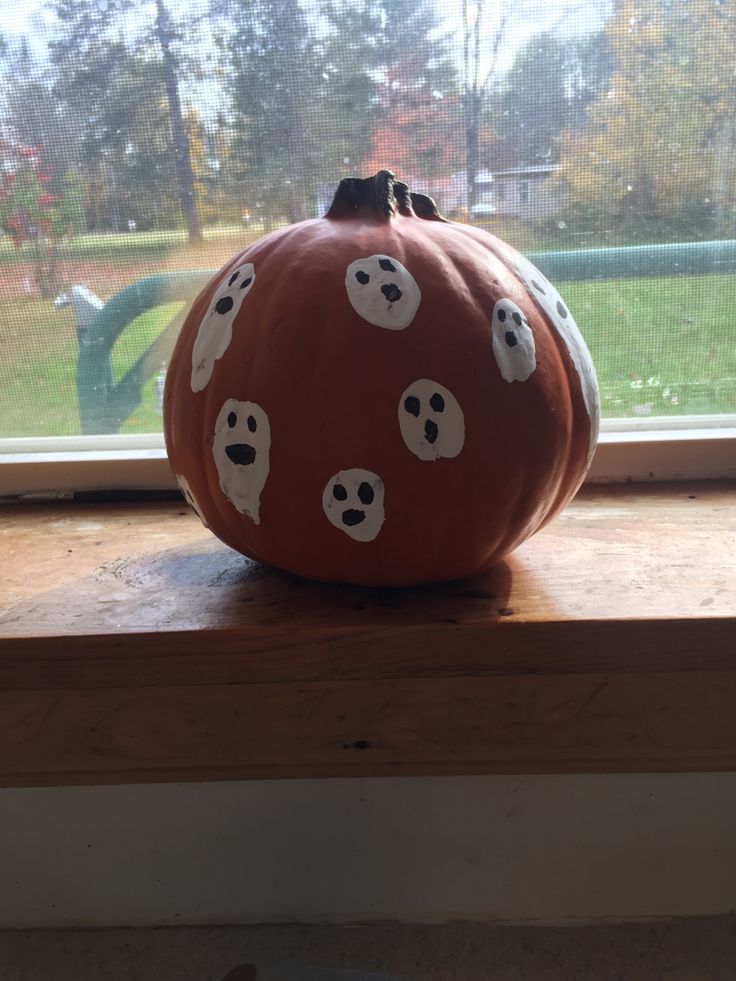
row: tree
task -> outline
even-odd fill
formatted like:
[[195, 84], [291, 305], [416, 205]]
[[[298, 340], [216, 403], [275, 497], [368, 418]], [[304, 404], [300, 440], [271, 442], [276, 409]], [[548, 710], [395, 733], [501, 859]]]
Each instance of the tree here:
[[382, 169], [393, 170], [398, 177], [411, 183], [416, 188], [435, 177], [447, 176], [457, 169], [458, 157], [456, 136], [461, 115], [459, 98], [451, 93], [439, 99], [427, 92], [422, 96], [416, 94], [404, 105], [400, 105], [387, 116], [382, 114], [372, 134], [370, 147], [360, 164], [362, 172], [366, 177]]
[[180, 36], [175, 30], [167, 7], [163, 0], [156, 0], [156, 14], [154, 35], [160, 47], [162, 59], [162, 70], [166, 93], [169, 117], [180, 200], [188, 231], [190, 242], [200, 242], [202, 237], [196, 202], [189, 143], [185, 126], [179, 94], [176, 59], [172, 46], [173, 42]]
[[736, 18], [730, 5], [710, 0], [696, 7], [683, 0], [618, 0], [605, 30], [615, 67], [606, 89], [590, 104], [583, 129], [565, 137], [562, 156], [562, 176], [575, 208], [594, 217], [624, 221], [633, 225], [654, 221], [679, 222], [681, 232], [720, 235], [729, 232], [734, 215], [736, 175], [736, 81], [730, 68], [736, 41]]
[[46, 166], [56, 173], [62, 173], [78, 164], [79, 147], [78, 130], [65, 104], [55, 97], [53, 82], [47, 67], [39, 63], [24, 38], [17, 46], [5, 46], [2, 58], [3, 90], [3, 114], [5, 126], [15, 142], [21, 146], [42, 147]]
[[232, 104], [233, 150], [233, 178], [244, 209], [256, 210], [269, 222], [284, 218], [294, 222], [307, 216], [307, 203], [314, 193], [320, 172], [319, 161], [323, 150], [320, 137], [324, 128], [322, 98], [325, 85], [317, 44], [298, 0], [230, 0], [227, 6], [229, 33], [222, 40], [228, 73], [228, 85]]
[[[94, 0], [52, 0], [59, 27], [51, 46], [52, 61], [57, 73], [56, 96], [74, 112], [82, 138], [83, 155], [95, 200], [91, 216], [93, 223], [103, 221], [118, 229], [127, 227], [127, 222], [171, 224], [177, 220], [171, 215], [172, 190], [178, 193], [178, 203], [192, 241], [202, 238], [196, 208], [187, 137], [178, 90], [178, 65], [173, 48], [181, 33], [173, 25], [164, 0], [156, 0], [154, 20], [149, 31], [130, 39], [128, 25], [135, 0], [107, 0], [103, 5]], [[147, 215], [135, 202], [146, 202], [153, 207]]]
[[462, 57], [461, 87], [465, 144], [464, 155], [467, 195], [467, 210], [469, 215], [476, 203], [478, 174], [480, 158], [482, 125], [492, 81], [498, 71], [498, 55], [505, 37], [511, 14], [510, 0], [499, 0], [499, 4], [491, 5], [489, 0], [462, 0], [462, 23], [461, 27]]
[[547, 32], [531, 38], [518, 53], [510, 70], [503, 80], [498, 102], [498, 125], [499, 145], [496, 158], [508, 166], [531, 165], [556, 162], [558, 155], [558, 143], [561, 132], [572, 124], [574, 109], [572, 94], [572, 69], [568, 45]]
[[454, 139], [448, 137], [458, 122], [459, 104], [455, 97], [456, 73], [450, 47], [450, 38], [438, 18], [436, 5], [426, 0], [385, 0], [377, 4], [360, 0], [342, 7], [342, 19], [334, 21], [345, 35], [356, 34], [356, 23], [362, 27], [359, 43], [353, 42], [355, 62], [373, 85], [374, 127], [370, 149], [363, 159], [361, 170], [365, 173], [385, 167], [401, 171], [401, 176], [431, 178], [456, 170], [457, 158]]
[[79, 231], [83, 221], [79, 177], [71, 171], [61, 174], [51, 172], [40, 148], [5, 141], [2, 147], [2, 159], [4, 175], [0, 189], [0, 225], [11, 238], [16, 248], [20, 248], [27, 240], [34, 245], [36, 283], [42, 297], [53, 297], [58, 290], [57, 271], [58, 249], [61, 241]]

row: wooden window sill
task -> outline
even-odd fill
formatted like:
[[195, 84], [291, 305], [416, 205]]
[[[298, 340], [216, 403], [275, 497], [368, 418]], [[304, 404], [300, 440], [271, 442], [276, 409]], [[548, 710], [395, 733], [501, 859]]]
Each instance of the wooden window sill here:
[[0, 786], [215, 779], [447, 774], [730, 770], [736, 768], [736, 483], [587, 487], [563, 515], [489, 573], [460, 583], [407, 591], [326, 587], [253, 565], [220, 544], [177, 503], [7, 505], [0, 516]]

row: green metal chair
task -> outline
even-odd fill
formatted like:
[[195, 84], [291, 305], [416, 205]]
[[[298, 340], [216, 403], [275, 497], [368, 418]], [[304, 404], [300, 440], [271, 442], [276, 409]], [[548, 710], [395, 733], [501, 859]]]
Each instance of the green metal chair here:
[[[199, 270], [189, 272], [163, 273], [145, 278], [127, 287], [114, 296], [90, 317], [85, 317], [83, 304], [70, 301], [75, 313], [79, 346], [77, 362], [76, 381], [82, 434], [115, 433], [140, 403], [143, 385], [167, 363], [186, 310], [171, 319], [159, 336], [117, 383], [113, 381], [111, 354], [114, 344], [123, 331], [140, 315], [159, 306], [175, 302], [190, 303], [211, 277], [214, 271]], [[94, 296], [86, 298], [88, 310]]]

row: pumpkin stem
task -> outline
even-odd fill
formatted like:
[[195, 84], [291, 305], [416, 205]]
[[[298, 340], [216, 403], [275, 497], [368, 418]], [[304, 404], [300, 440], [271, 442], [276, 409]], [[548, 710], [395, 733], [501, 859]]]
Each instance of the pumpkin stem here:
[[368, 208], [378, 217], [389, 219], [398, 212], [405, 215], [414, 215], [427, 219], [444, 221], [431, 198], [424, 195], [411, 194], [406, 183], [396, 180], [394, 174], [387, 170], [381, 170], [371, 178], [349, 178], [341, 179], [326, 217], [331, 218], [345, 217], [362, 208]]

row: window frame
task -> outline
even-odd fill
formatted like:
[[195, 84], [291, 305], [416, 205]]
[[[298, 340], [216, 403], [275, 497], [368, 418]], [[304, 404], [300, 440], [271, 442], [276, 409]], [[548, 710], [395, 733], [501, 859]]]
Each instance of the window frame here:
[[[0, 441], [0, 498], [68, 498], [79, 492], [176, 492], [177, 485], [167, 457], [162, 433], [149, 434], [6, 439]], [[728, 415], [616, 419], [602, 419], [600, 441], [586, 481], [594, 483], [707, 479], [736, 479], [736, 417]]]

